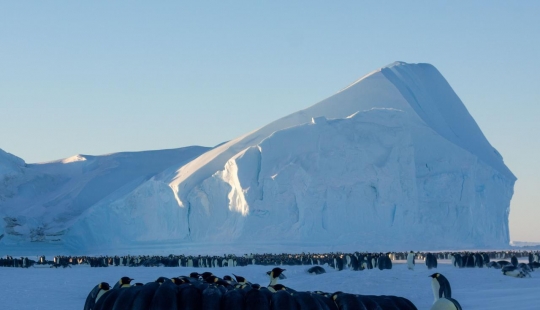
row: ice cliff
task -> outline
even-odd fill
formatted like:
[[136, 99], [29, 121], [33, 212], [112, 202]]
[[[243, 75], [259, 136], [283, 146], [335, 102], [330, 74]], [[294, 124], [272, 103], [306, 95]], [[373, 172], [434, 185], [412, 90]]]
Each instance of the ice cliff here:
[[22, 244], [29, 242], [62, 242], [66, 229], [70, 227], [95, 206], [122, 197], [140, 185], [156, 177], [167, 169], [175, 169], [209, 149], [205, 147], [189, 147], [180, 149], [154, 151], [118, 153], [100, 156], [76, 155], [62, 160], [36, 164], [27, 164], [21, 159], [0, 149], [0, 242], [5, 245]]
[[[186, 163], [176, 163], [177, 169], [170, 169], [95, 201], [64, 227], [58, 242], [75, 251], [103, 248], [121, 249], [149, 246], [179, 249], [190, 244], [241, 247], [257, 246], [261, 249], [275, 250], [309, 245], [320, 248], [370, 250], [394, 250], [504, 247], [509, 244], [508, 215], [515, 177], [505, 165], [501, 155], [491, 146], [470, 114], [444, 78], [432, 65], [397, 62], [372, 72], [334, 95], [313, 106], [287, 116], [208, 151]], [[68, 204], [58, 208], [57, 200], [52, 200], [54, 213], [42, 212], [44, 217], [59, 218], [71, 208]], [[0, 215], [5, 206], [14, 197], [0, 203]], [[23, 169], [19, 160], [14, 169]], [[25, 238], [12, 236], [11, 241]]]

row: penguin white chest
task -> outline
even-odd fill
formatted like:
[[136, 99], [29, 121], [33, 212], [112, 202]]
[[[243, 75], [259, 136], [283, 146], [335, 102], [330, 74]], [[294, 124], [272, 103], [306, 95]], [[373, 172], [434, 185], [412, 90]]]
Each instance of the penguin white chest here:
[[409, 253], [407, 257], [408, 269], [413, 270], [414, 268], [414, 254]]
[[435, 278], [433, 278], [432, 281], [432, 288], [435, 302], [439, 299], [439, 295], [440, 285], [437, 279]]

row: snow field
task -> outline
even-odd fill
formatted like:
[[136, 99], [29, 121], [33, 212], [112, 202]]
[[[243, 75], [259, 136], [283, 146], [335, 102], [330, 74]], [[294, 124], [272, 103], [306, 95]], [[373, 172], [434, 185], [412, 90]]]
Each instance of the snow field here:
[[[459, 269], [452, 266], [448, 260], [439, 260], [439, 265], [437, 269], [428, 270], [422, 261], [418, 261], [414, 271], [407, 270], [406, 261], [394, 261], [392, 270], [336, 271], [325, 265], [326, 273], [321, 275], [310, 275], [305, 271], [311, 266], [283, 266], [287, 278], [278, 282], [295, 290], [308, 291], [319, 290], [329, 292], [339, 291], [369, 295], [394, 295], [404, 297], [410, 300], [420, 309], [429, 309], [433, 301], [430, 275], [436, 272], [443, 274], [450, 281], [453, 297], [458, 300], [464, 309], [538, 309], [540, 302], [540, 278], [535, 270], [532, 274], [532, 278], [521, 279], [503, 276], [500, 270], [485, 268], [467, 268]], [[104, 281], [112, 285], [123, 276], [129, 276], [142, 283], [153, 281], [160, 276], [172, 277], [189, 274], [194, 271], [198, 272], [209, 271], [220, 277], [234, 273], [246, 277], [250, 282], [267, 285], [269, 280], [266, 274], [273, 266], [250, 266], [244, 267], [200, 268], [178, 267], [174, 268], [156, 267], [119, 267], [93, 268], [82, 266], [62, 269], [48, 268], [0, 268], [0, 308], [5, 310], [82, 309], [88, 293], [98, 283]]]

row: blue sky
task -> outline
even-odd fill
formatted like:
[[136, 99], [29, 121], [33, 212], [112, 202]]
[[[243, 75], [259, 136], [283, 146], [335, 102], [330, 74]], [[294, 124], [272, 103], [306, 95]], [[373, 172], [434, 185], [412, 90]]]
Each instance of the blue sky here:
[[540, 241], [539, 141], [540, 91], [540, 1], [413, 1], [345, 1], [337, 3], [326, 1], [206, 1], [182, 3], [178, 1], [140, 2], [126, 1], [77, 3], [64, 1], [0, 2], [0, 148], [22, 158], [29, 163], [53, 160], [80, 154], [96, 155], [122, 151], [174, 148], [196, 144], [211, 146], [253, 130], [281, 117], [314, 104], [330, 96], [368, 72], [397, 60], [409, 62], [426, 62], [435, 65], [456, 91], [491, 143], [504, 157], [506, 163], [518, 178], [510, 214], [511, 240]]

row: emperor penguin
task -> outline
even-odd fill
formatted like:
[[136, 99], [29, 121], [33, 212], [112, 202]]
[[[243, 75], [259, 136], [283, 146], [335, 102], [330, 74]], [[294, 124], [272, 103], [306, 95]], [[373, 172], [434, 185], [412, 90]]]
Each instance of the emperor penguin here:
[[451, 289], [449, 281], [442, 274], [438, 273], [435, 273], [429, 276], [432, 278], [432, 288], [434, 296], [434, 302], [437, 302], [437, 300], [444, 297], [445, 298], [451, 298]]
[[528, 271], [518, 267], [516, 267], [512, 265], [503, 266], [501, 270], [503, 274], [504, 275], [519, 278], [531, 277], [531, 276]]
[[431, 253], [427, 253], [425, 258], [425, 262], [428, 269], [437, 268], [437, 260], [436, 256]]
[[100, 283], [94, 287], [88, 295], [84, 306], [84, 310], [93, 310], [97, 301], [102, 297], [104, 293], [108, 292], [110, 289], [110, 285], [106, 282], [102, 282]]
[[322, 274], [326, 272], [324, 268], [320, 266], [313, 266], [306, 271], [311, 274], [315, 274], [317, 275]]
[[410, 251], [407, 256], [407, 261], [408, 269], [410, 270], [414, 270], [415, 262], [415, 255], [413, 251]]
[[276, 267], [271, 270], [269, 276], [270, 278], [270, 282], [269, 286], [272, 286], [277, 284], [277, 281], [285, 269], [282, 269], [278, 267]]

